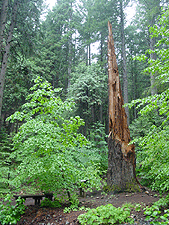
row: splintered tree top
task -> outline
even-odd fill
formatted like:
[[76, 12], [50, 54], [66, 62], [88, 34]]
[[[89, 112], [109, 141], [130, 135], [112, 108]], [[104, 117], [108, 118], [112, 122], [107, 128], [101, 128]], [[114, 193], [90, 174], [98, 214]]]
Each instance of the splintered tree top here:
[[125, 110], [124, 106], [123, 108], [124, 103], [121, 90], [120, 83], [119, 75], [115, 52], [114, 43], [112, 32], [112, 27], [109, 21], [108, 23], [109, 34], [108, 39], [108, 71], [109, 77], [108, 75], [109, 96], [109, 136], [112, 135], [112, 138], [119, 141], [120, 142], [122, 146], [122, 150], [123, 154], [127, 155], [128, 152], [131, 151], [134, 146], [128, 145], [131, 140], [130, 138], [130, 134], [127, 122], [127, 118]]

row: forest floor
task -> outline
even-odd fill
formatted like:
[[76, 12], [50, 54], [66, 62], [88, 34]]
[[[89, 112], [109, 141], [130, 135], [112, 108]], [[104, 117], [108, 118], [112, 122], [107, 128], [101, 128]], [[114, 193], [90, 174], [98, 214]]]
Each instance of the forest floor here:
[[[28, 199], [24, 202], [27, 207], [25, 213], [21, 216], [21, 220], [16, 224], [19, 225], [75, 225], [79, 225], [77, 217], [81, 214], [86, 213], [83, 211], [72, 211], [69, 213], [64, 213], [63, 211], [65, 206], [61, 208], [43, 208], [34, 205], [34, 200]], [[105, 194], [101, 191], [94, 192], [92, 193], [88, 193], [85, 198], [79, 197], [80, 206], [83, 206], [91, 208], [95, 208], [101, 205], [111, 204], [116, 207], [121, 207], [124, 203], [140, 204], [144, 207], [147, 206], [151, 206], [153, 202], [158, 201], [159, 197], [158, 193], [153, 192], [149, 190], [145, 192], [129, 193]], [[144, 225], [151, 223], [145, 221], [145, 216], [142, 209], [139, 211], [135, 211], [133, 208], [131, 211], [131, 216], [135, 222], [134, 224], [140, 224]]]

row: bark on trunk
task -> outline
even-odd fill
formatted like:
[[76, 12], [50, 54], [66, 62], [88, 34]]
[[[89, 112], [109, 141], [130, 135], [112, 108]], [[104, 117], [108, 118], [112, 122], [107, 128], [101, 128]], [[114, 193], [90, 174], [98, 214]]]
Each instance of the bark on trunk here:
[[120, 84], [118, 69], [115, 52], [114, 46], [114, 42], [112, 32], [112, 27], [109, 21], [108, 23], [109, 34], [108, 41], [108, 70], [109, 78], [108, 76], [109, 96], [109, 129], [108, 146], [109, 152], [108, 157], [108, 161], [107, 182], [108, 186], [115, 191], [122, 191], [130, 189], [132, 187], [133, 189], [138, 188], [136, 183], [135, 168], [135, 145], [129, 145], [130, 140], [131, 142], [129, 129], [127, 123], [127, 118], [125, 110], [123, 106], [124, 103], [123, 100]]
[[103, 109], [102, 104], [101, 102], [100, 109], [100, 122], [103, 123]]
[[18, 1], [16, 0], [14, 3], [13, 13], [12, 16], [11, 23], [9, 28], [8, 37], [6, 41], [6, 45], [4, 49], [4, 53], [2, 59], [0, 75], [0, 116], [1, 118], [2, 106], [3, 94], [5, 82], [5, 75], [7, 66], [8, 58], [9, 57], [11, 41], [13, 36], [13, 32], [15, 24], [16, 17], [17, 13]]
[[[150, 75], [151, 87], [151, 94], [152, 96], [156, 94], [157, 94], [157, 88], [155, 82], [155, 77], [153, 73], [151, 71]], [[153, 37], [152, 39], [150, 36], [150, 49], [153, 50], [154, 50], [155, 42], [155, 38]], [[150, 56], [151, 59], [156, 60], [156, 54], [155, 53], [151, 53]]]
[[[156, 22], [157, 17], [160, 15], [161, 11], [161, 1], [159, 0], [155, 0], [157, 1], [145, 1], [146, 8], [147, 8], [149, 12], [151, 9], [152, 13], [149, 16], [148, 25], [150, 25], [148, 29], [150, 29], [150, 27], [154, 26], [154, 25]], [[157, 88], [155, 82], [155, 75], [151, 73], [150, 74], [151, 91], [151, 95], [153, 95], [157, 94]], [[154, 49], [156, 42], [155, 37], [151, 37], [150, 35], [151, 33], [149, 30], [149, 45], [151, 46], [149, 46], [151, 50], [155, 50]], [[150, 56], [151, 59], [156, 60], [156, 55], [155, 53], [151, 53]]]
[[122, 148], [122, 142], [114, 139], [113, 140], [111, 136], [108, 140], [108, 146], [109, 152], [108, 161], [109, 163], [107, 177], [108, 185], [115, 191], [122, 191], [129, 190], [131, 186], [131, 185], [134, 181], [133, 164], [132, 162], [133, 158], [132, 152], [131, 151], [131, 156], [128, 157], [128, 159], [124, 156]]
[[100, 50], [101, 48], [100, 53], [100, 58], [101, 56], [100, 61], [103, 62], [103, 42], [104, 42], [102, 33], [101, 32], [101, 37]]
[[91, 47], [89, 43], [88, 47], [89, 49], [88, 53], [89, 51], [88, 60], [88, 65], [91, 65]]
[[[124, 99], [124, 103], [128, 103], [128, 89], [127, 72], [126, 60], [125, 43], [124, 26], [124, 20], [123, 5], [121, 0], [120, 3], [120, 8], [121, 24], [121, 32], [122, 48], [122, 60], [123, 76], [123, 83]], [[127, 107], [125, 107], [125, 109], [127, 117], [127, 122], [129, 126], [129, 108]]]
[[[68, 45], [69, 49], [68, 58], [68, 89], [70, 86], [71, 75], [72, 63], [72, 29], [73, 28], [69, 27], [69, 31], [70, 33]], [[72, 19], [72, 1], [70, 4], [71, 9], [70, 12], [70, 17], [69, 22], [71, 25]]]
[[8, 5], [8, 0], [3, 0], [2, 5], [0, 17], [0, 53], [2, 50], [3, 36], [6, 24], [7, 11]]
[[69, 43], [69, 47], [68, 62], [68, 89], [70, 86], [71, 75], [72, 61], [72, 35], [70, 35]]

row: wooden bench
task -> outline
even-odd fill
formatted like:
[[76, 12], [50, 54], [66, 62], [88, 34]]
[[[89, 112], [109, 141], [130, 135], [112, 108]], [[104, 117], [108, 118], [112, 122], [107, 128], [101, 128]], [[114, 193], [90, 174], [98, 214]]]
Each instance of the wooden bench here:
[[43, 197], [50, 199], [52, 202], [53, 194], [54, 193], [45, 193], [47, 194], [39, 195], [14, 195], [15, 199], [18, 199], [19, 197], [25, 199], [26, 200], [28, 198], [33, 198], [35, 201], [35, 205], [40, 205], [40, 199], [41, 201]]

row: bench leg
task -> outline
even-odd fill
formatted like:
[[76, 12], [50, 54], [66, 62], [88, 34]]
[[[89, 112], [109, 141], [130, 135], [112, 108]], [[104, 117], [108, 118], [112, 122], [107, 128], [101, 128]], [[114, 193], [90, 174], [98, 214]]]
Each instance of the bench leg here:
[[35, 200], [35, 205], [40, 205], [40, 200], [42, 199], [38, 198], [34, 198]]
[[40, 205], [40, 199], [37, 199], [37, 204]]
[[34, 198], [35, 200], [35, 205], [40, 205], [40, 201], [42, 200], [42, 197], [37, 197], [39, 198]]
[[84, 195], [84, 190], [80, 187], [79, 189], [80, 193], [80, 197], [84, 197], [85, 193]]
[[35, 197], [35, 205], [39, 205], [37, 203], [37, 199]]

